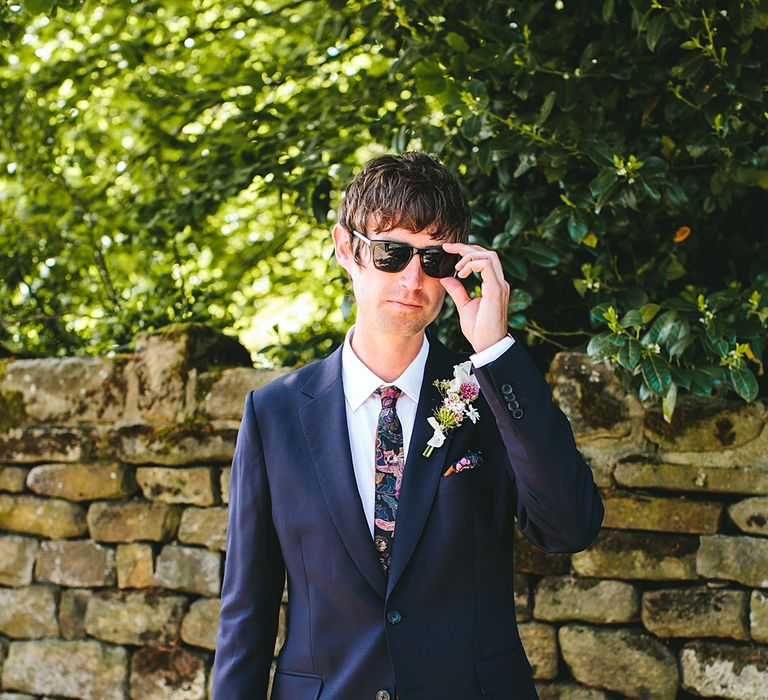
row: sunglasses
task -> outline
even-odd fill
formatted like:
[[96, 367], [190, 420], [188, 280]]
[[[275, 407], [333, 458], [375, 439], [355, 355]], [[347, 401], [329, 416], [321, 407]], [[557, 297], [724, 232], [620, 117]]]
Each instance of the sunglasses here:
[[456, 272], [455, 266], [461, 258], [461, 255], [445, 252], [441, 246], [432, 246], [420, 248], [402, 242], [383, 240], [372, 240], [355, 230], [350, 228], [351, 233], [365, 243], [371, 249], [371, 257], [374, 267], [381, 271], [392, 273], [400, 272], [406, 268], [415, 253], [419, 256], [422, 268], [425, 274], [434, 278], [441, 278], [455, 276]]

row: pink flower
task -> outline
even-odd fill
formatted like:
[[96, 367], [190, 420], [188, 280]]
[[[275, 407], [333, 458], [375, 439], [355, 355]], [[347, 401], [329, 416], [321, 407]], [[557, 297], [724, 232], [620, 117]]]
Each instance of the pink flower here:
[[479, 393], [479, 387], [476, 383], [465, 382], [460, 385], [460, 394], [462, 399], [466, 401], [473, 401], [478, 397]]

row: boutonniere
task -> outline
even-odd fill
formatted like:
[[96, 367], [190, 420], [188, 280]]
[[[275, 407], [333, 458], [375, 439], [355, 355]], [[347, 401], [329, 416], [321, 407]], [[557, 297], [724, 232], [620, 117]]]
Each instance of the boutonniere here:
[[429, 457], [434, 449], [442, 446], [446, 437], [446, 432], [460, 426], [467, 417], [475, 424], [480, 417], [477, 410], [472, 404], [479, 397], [479, 385], [475, 377], [471, 372], [471, 360], [454, 366], [454, 378], [450, 380], [435, 380], [434, 384], [438, 389], [443, 399], [441, 404], [434, 412], [433, 416], [427, 419], [434, 432], [423, 453], [423, 457]]

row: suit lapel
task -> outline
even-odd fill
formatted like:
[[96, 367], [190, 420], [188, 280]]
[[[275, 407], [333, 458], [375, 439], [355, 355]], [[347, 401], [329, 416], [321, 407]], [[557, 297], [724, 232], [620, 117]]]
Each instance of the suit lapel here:
[[398, 505], [397, 518], [387, 590], [388, 595], [393, 589], [411, 557], [420, 538], [441, 477], [454, 431], [449, 432], [443, 445], [433, 451], [430, 457], [426, 458], [422, 454], [433, 432], [427, 421], [441, 401], [440, 393], [433, 383], [435, 379], [449, 379], [453, 377], [453, 361], [460, 362], [461, 358], [451, 353], [431, 334], [429, 355], [427, 360], [408, 453]]
[[319, 365], [317, 370], [301, 390], [311, 399], [299, 410], [299, 416], [323, 497], [339, 535], [357, 567], [372, 587], [383, 597], [386, 589], [386, 580], [377, 557], [360, 499], [351, 458], [341, 370], [341, 347]]

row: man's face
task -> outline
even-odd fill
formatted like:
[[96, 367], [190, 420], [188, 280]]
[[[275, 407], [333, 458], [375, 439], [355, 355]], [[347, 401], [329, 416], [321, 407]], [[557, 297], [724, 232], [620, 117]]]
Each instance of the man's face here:
[[[422, 332], [426, 326], [434, 320], [443, 303], [445, 291], [439, 280], [426, 275], [421, 266], [420, 257], [414, 254], [405, 269], [396, 273], [384, 272], [376, 269], [371, 261], [369, 247], [360, 241], [359, 255], [362, 265], [354, 261], [348, 232], [338, 225], [334, 230], [337, 257], [351, 277], [357, 305], [356, 325], [381, 334], [402, 337], [409, 337]], [[427, 233], [414, 233], [402, 228], [396, 228], [381, 234], [373, 233], [366, 235], [373, 240], [382, 239], [401, 242], [418, 247], [426, 247], [440, 244]]]

